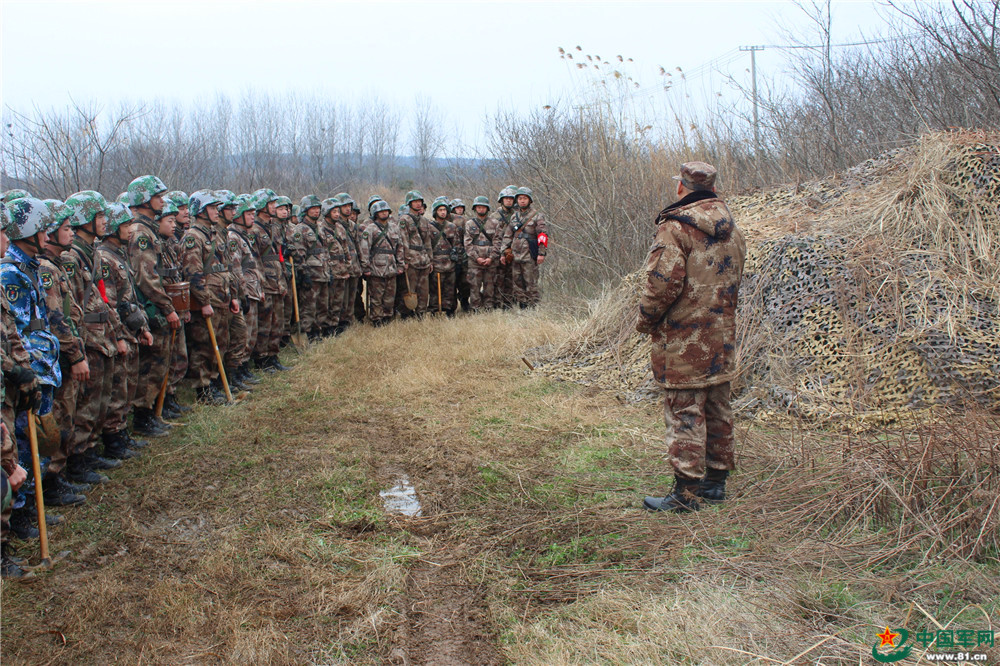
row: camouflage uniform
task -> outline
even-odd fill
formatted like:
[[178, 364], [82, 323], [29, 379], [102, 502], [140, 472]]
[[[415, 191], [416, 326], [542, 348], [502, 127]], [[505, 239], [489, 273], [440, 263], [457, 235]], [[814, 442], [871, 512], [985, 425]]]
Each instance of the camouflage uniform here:
[[380, 325], [392, 319], [396, 294], [396, 278], [404, 269], [406, 251], [400, 230], [395, 221], [389, 219], [384, 222], [370, 220], [362, 231], [359, 243], [360, 264], [367, 280], [369, 308], [368, 315], [373, 324]]
[[70, 249], [62, 253], [61, 258], [74, 296], [84, 312], [81, 336], [84, 341], [91, 379], [83, 385], [74, 421], [74, 434], [73, 453], [80, 454], [96, 445], [96, 436], [101, 432], [108, 413], [113, 384], [118, 335], [121, 325], [117, 312], [109, 306], [102, 292], [107, 288], [103, 278], [103, 260], [93, 247], [78, 236], [73, 242]]
[[332, 221], [329, 216], [323, 218], [323, 232], [327, 245], [331, 275], [329, 305], [330, 321], [334, 322], [333, 326], [339, 328], [341, 318], [349, 296], [353, 307], [353, 293], [349, 294], [351, 271], [351, 262], [350, 245], [353, 245], [340, 216], [338, 214]]
[[258, 311], [258, 333], [254, 354], [259, 358], [277, 356], [280, 350], [280, 342], [284, 328], [284, 298], [286, 290], [284, 271], [280, 253], [273, 240], [268, 226], [257, 220], [250, 234], [256, 246], [256, 252], [260, 259], [262, 282], [262, 298]]
[[664, 408], [669, 457], [678, 479], [701, 479], [708, 469], [727, 470], [734, 468], [732, 418], [729, 402], [729, 382], [734, 377], [735, 312], [746, 251], [744, 239], [725, 204], [711, 191], [694, 191], [660, 213], [657, 219], [657, 230], [646, 263], [647, 279], [641, 296], [637, 330], [652, 335], [651, 363], [655, 381], [666, 389]]
[[251, 237], [254, 231], [234, 222], [228, 228], [229, 249], [232, 259], [233, 274], [240, 283], [244, 298], [242, 311], [246, 325], [246, 335], [243, 349], [236, 354], [232, 366], [238, 368], [248, 361], [258, 336], [258, 307], [263, 298], [263, 275], [259, 256], [256, 251], [256, 239]]
[[304, 285], [300, 280], [296, 285], [299, 302], [299, 313], [302, 330], [315, 337], [316, 333], [320, 327], [320, 320], [318, 310], [321, 293], [323, 298], [323, 304], [325, 310], [328, 288], [328, 252], [321, 244], [314, 227], [304, 222], [300, 222], [289, 229], [288, 243], [289, 251], [294, 257], [297, 277], [304, 276], [308, 281]]
[[440, 279], [441, 302], [440, 309], [450, 315], [454, 314], [457, 307], [456, 294], [456, 263], [452, 258], [460, 246], [460, 234], [456, 225], [450, 221], [433, 218], [429, 221], [430, 229], [430, 241], [428, 245], [432, 252], [432, 262], [433, 270], [430, 276], [430, 295], [428, 309], [433, 312], [438, 311], [438, 280]]
[[53, 415], [59, 425], [61, 438], [60, 449], [52, 454], [48, 470], [52, 473], [60, 473], [65, 467], [68, 456], [72, 453], [73, 433], [73, 423], [82, 385], [72, 376], [71, 367], [86, 359], [85, 347], [79, 331], [83, 318], [83, 311], [74, 298], [60, 258], [46, 253], [39, 256], [39, 282], [44, 290], [50, 329], [59, 338], [59, 360], [62, 377], [62, 385], [55, 390], [53, 410]]
[[103, 433], [116, 433], [127, 428], [127, 418], [135, 399], [139, 378], [139, 334], [148, 330], [147, 326], [137, 329], [130, 328], [122, 317], [125, 306], [121, 303], [128, 303], [139, 310], [135, 285], [128, 258], [123, 248], [112, 240], [106, 240], [97, 246], [97, 254], [101, 260], [101, 269], [109, 308], [116, 310], [119, 316], [119, 322], [116, 332], [119, 339], [125, 340], [128, 350], [126, 354], [116, 356], [113, 372], [113, 385], [106, 418], [102, 429]]
[[[172, 347], [164, 348], [170, 361], [167, 395], [174, 397], [181, 381], [186, 377], [189, 365], [186, 324], [182, 324], [175, 334], [169, 327], [165, 327], [168, 346], [171, 335], [174, 340]], [[165, 284], [184, 281], [180, 258], [181, 240], [173, 236], [168, 237], [160, 236], [162, 252], [162, 258]], [[185, 317], [189, 318], [193, 315], [189, 312], [181, 316], [183, 321]], [[142, 350], [148, 348], [143, 347], [139, 350], [141, 359]], [[156, 339], [156, 335], [154, 331], [154, 346]]]
[[[495, 308], [510, 307], [515, 301], [513, 295], [513, 279], [512, 275], [513, 267], [512, 263], [498, 264], [495, 270], [495, 283], [492, 303], [483, 303]], [[513, 209], [506, 209], [501, 205], [489, 215], [489, 219], [492, 225], [486, 225], [495, 229], [494, 236], [495, 251], [498, 257], [502, 254], [504, 237], [513, 215]]]
[[341, 238], [341, 244], [347, 251], [349, 262], [347, 287], [339, 320], [339, 325], [342, 329], [354, 323], [358, 318], [357, 304], [360, 298], [360, 284], [362, 272], [360, 257], [359, 235], [361, 229], [359, 225], [352, 221], [341, 218], [338, 224], [338, 234]]
[[398, 225], [404, 248], [406, 278], [401, 276], [397, 282], [396, 307], [399, 312], [406, 312], [403, 298], [408, 278], [410, 290], [417, 295], [417, 309], [414, 314], [421, 315], [427, 310], [429, 299], [429, 277], [432, 267], [430, 248], [430, 226], [426, 217], [416, 213], [410, 208], [400, 216]]
[[171, 338], [173, 342], [172, 352], [174, 359], [182, 359], [186, 362], [186, 342], [183, 326], [174, 334], [164, 318], [175, 312], [171, 298], [166, 294], [165, 285], [184, 281], [179, 264], [176, 260], [174, 240], [159, 235], [159, 224], [141, 213], [136, 217], [128, 250], [129, 261], [135, 280], [138, 298], [146, 304], [147, 313], [153, 315], [149, 323], [154, 344], [139, 348], [139, 370], [140, 376], [133, 404], [140, 409], [153, 409], [165, 376], [177, 363], [171, 363]]
[[230, 339], [229, 328], [232, 318], [230, 308], [231, 301], [238, 298], [238, 291], [230, 269], [230, 260], [226, 240], [222, 231], [206, 219], [198, 217], [194, 219], [183, 237], [180, 260], [184, 278], [190, 282], [192, 315], [187, 331], [188, 343], [189, 374], [198, 388], [207, 387], [213, 383], [220, 384], [217, 362], [205, 319], [199, 310], [206, 305], [212, 305], [213, 311], [211, 318], [220, 354], [229, 348]]
[[[13, 391], [6, 390], [6, 380], [10, 377], [16, 366], [30, 367], [32, 363], [28, 352], [23, 345], [21, 336], [18, 331], [17, 322], [6, 295], [7, 289], [4, 289], [0, 314], [0, 330], [2, 330], [2, 370], [3, 380], [0, 384], [0, 390], [3, 390], [2, 411], [3, 435], [1, 460], [3, 471], [9, 476], [14, 472], [19, 460], [18, 451], [13, 436], [16, 416]], [[3, 507], [0, 517], [0, 541], [7, 543], [9, 534], [9, 523], [13, 507], [13, 503]], [[5, 286], [13, 282], [5, 282]], [[41, 331], [33, 331], [37, 334]]]
[[[496, 242], [498, 233], [502, 238], [502, 232], [498, 231], [498, 218], [489, 215], [483, 218], [475, 215], [465, 221], [464, 245], [467, 258], [466, 278], [469, 286], [469, 303], [473, 311], [486, 307], [493, 307], [495, 299], [496, 276], [499, 264], [499, 243]], [[481, 266], [476, 259], [491, 259], [490, 266]]]
[[530, 206], [526, 209], [516, 209], [509, 224], [504, 229], [503, 250], [511, 249], [513, 256], [511, 275], [513, 300], [523, 307], [527, 305], [537, 305], [540, 299], [540, 294], [538, 286], [539, 270], [537, 258], [545, 256], [547, 251], [547, 235], [544, 215]]

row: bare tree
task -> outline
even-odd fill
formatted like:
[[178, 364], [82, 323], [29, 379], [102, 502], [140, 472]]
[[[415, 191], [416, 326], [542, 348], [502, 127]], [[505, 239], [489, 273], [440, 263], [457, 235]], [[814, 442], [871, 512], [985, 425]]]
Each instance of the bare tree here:
[[417, 163], [418, 178], [427, 185], [434, 160], [441, 154], [445, 145], [445, 139], [442, 128], [443, 120], [441, 112], [434, 106], [432, 100], [422, 96], [417, 99], [413, 109], [413, 115], [410, 131], [410, 145]]

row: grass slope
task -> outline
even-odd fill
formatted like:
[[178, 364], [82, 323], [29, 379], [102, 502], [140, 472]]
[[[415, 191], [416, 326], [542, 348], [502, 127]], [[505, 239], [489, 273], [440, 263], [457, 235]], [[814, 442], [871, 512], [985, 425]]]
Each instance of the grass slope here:
[[[565, 326], [535, 312], [398, 323], [382, 329], [359, 328], [316, 346], [291, 371], [269, 379], [239, 406], [198, 410], [174, 437], [157, 441], [80, 508], [65, 511], [67, 523], [50, 531], [54, 552], [70, 547], [73, 556], [32, 584], [2, 584], [4, 664], [205, 663], [677, 663], [700, 664], [787, 663], [857, 664], [883, 626], [947, 625], [975, 629], [999, 624], [1000, 570], [994, 545], [957, 551], [946, 523], [925, 530], [916, 509], [896, 508], [875, 474], [862, 467], [843, 475], [852, 450], [895, 451], [891, 432], [878, 442], [846, 442], [832, 434], [740, 428], [740, 470], [732, 482], [733, 502], [690, 516], [649, 516], [638, 509], [644, 493], [666, 490], [670, 479], [662, 453], [660, 415], [644, 407], [622, 405], [607, 394], [534, 375], [520, 362], [525, 349], [561, 340]], [[414, 482], [424, 510], [420, 518], [386, 515], [379, 494], [404, 473]]]

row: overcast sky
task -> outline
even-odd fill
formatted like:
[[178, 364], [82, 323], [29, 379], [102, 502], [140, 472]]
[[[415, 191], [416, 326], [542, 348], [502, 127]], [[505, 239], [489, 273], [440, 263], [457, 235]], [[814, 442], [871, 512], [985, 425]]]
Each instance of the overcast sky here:
[[[659, 91], [658, 67], [698, 72], [709, 87], [722, 85], [717, 77], [706, 77], [705, 64], [714, 61], [728, 71], [745, 75], [750, 56], [729, 53], [741, 45], [785, 43], [780, 24], [804, 33], [810, 28], [803, 12], [791, 2], [474, 2], [268, 2], [209, 0], [190, 2], [135, 0], [127, 2], [0, 0], [2, 35], [2, 104], [19, 110], [65, 106], [70, 100], [114, 103], [128, 98], [176, 100], [192, 104], [221, 92], [236, 96], [249, 87], [272, 92], [315, 92], [350, 102], [375, 96], [404, 108], [420, 95], [432, 96], [467, 143], [480, 142], [485, 116], [501, 107], [524, 111], [559, 102], [567, 104], [588, 80], [572, 63], [559, 57], [558, 47], [600, 55], [602, 59], [633, 58], [629, 71], [648, 92]], [[848, 41], [878, 33], [884, 24], [877, 3], [839, 1], [834, 4], [834, 41]], [[757, 60], [762, 74], [777, 75], [784, 63], [779, 51], [765, 50]]]

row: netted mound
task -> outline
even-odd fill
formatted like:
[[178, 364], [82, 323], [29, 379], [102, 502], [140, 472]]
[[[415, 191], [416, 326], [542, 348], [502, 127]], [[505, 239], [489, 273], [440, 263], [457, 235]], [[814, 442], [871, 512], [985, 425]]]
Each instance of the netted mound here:
[[[763, 418], [794, 416], [826, 421], [849, 417], [856, 422], [893, 420], [900, 411], [971, 400], [993, 407], [1000, 405], [1000, 261], [1000, 133], [949, 133], [924, 136], [917, 145], [872, 160], [830, 180], [779, 188], [731, 199], [729, 205], [748, 238], [748, 256], [738, 318], [740, 378], [734, 384], [735, 406]], [[634, 332], [639, 289], [644, 276], [636, 272], [600, 301], [589, 321], [539, 367], [550, 376], [609, 388], [630, 401], [658, 395], [649, 370], [649, 339]]]

